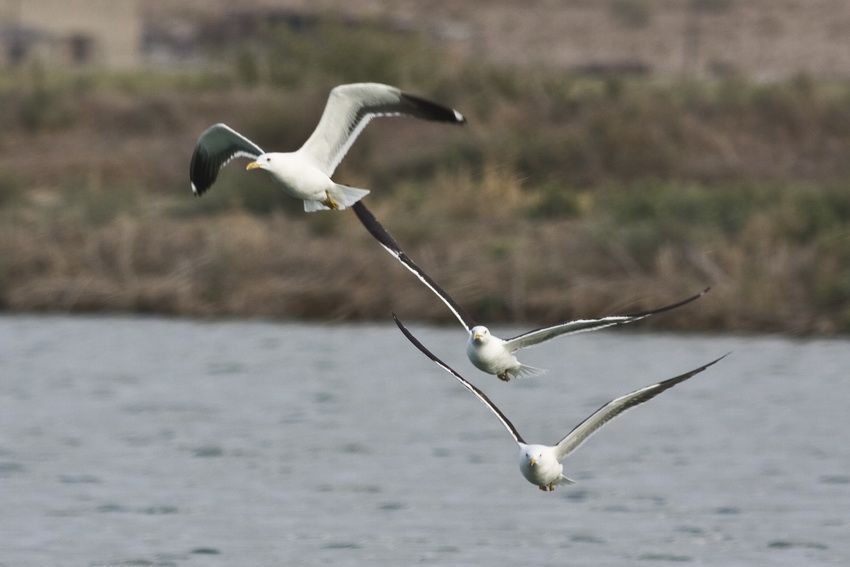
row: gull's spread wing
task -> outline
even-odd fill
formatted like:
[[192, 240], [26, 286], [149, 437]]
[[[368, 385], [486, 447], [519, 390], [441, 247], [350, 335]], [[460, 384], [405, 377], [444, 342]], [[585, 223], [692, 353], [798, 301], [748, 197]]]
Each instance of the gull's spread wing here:
[[693, 370], [672, 378], [640, 389], [615, 399], [604, 405], [577, 426], [556, 445], [556, 451], [558, 459], [562, 459], [581, 445], [594, 433], [610, 420], [625, 411], [649, 400], [670, 388], [692, 377], [728, 356], [727, 354]]
[[703, 296], [711, 288], [706, 288], [701, 292], [678, 302], [647, 311], [630, 314], [603, 317], [596, 319], [580, 319], [530, 331], [505, 341], [505, 346], [511, 353], [523, 348], [535, 345], [558, 336], [600, 330], [608, 327], [630, 323], [685, 305]]
[[444, 370], [452, 375], [468, 390], [474, 395], [495, 414], [517, 443], [526, 443], [511, 422], [487, 396], [484, 392], [479, 389], [465, 379], [458, 373], [442, 361], [432, 353], [417, 339], [412, 335], [393, 313], [393, 318], [401, 331], [410, 342], [424, 354], [438, 365]]
[[383, 116], [396, 116], [407, 115], [426, 120], [454, 123], [462, 123], [466, 121], [459, 112], [419, 97], [405, 93], [395, 87], [376, 83], [358, 83], [337, 86], [331, 91], [325, 108], [317, 127], [299, 151], [309, 157], [326, 175], [331, 176], [358, 136], [372, 118]]
[[191, 159], [190, 170], [190, 181], [193, 192], [197, 195], [201, 195], [213, 185], [221, 169], [232, 160], [238, 157], [255, 159], [264, 153], [262, 149], [251, 141], [223, 123], [219, 123], [212, 126], [202, 133], [197, 142]]
[[452, 313], [465, 328], [467, 332], [475, 326], [474, 322], [452, 298], [448, 293], [444, 290], [425, 272], [407, 256], [394, 239], [378, 221], [367, 207], [361, 202], [357, 202], [351, 207], [363, 225], [385, 250], [394, 257], [407, 269], [412, 273], [442, 301], [443, 301]]

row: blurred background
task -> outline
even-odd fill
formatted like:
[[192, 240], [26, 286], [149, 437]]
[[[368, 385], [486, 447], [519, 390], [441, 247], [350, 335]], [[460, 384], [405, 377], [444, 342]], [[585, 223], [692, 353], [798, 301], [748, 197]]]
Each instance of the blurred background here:
[[[241, 0], [0, 0], [0, 565], [405, 565], [414, 563], [572, 565], [850, 565], [847, 340], [805, 336], [850, 333], [850, 3], [843, 0]], [[458, 109], [469, 118], [464, 128], [402, 119], [373, 121], [334, 175], [340, 183], [372, 189], [366, 202], [402, 246], [472, 314], [507, 337], [548, 322], [657, 307], [713, 285], [711, 293], [693, 304], [631, 327], [674, 332], [607, 332], [582, 335], [527, 352], [523, 362], [551, 370], [548, 376], [504, 384], [473, 369], [463, 354], [465, 336], [443, 304], [376, 244], [350, 212], [308, 214], [264, 175], [234, 163], [202, 199], [192, 196], [187, 173], [195, 141], [207, 126], [223, 121], [269, 150], [295, 150], [314, 129], [332, 86], [351, 81], [382, 81]], [[564, 465], [579, 484], [543, 494], [517, 474], [513, 442], [486, 408], [406, 344], [388, 317], [394, 309], [433, 350], [486, 391], [530, 441], [552, 443], [607, 400], [735, 351], [721, 364], [607, 426]]]
[[468, 127], [451, 128], [408, 120], [377, 121], [366, 130], [335, 176], [339, 182], [372, 189], [368, 204], [411, 255], [473, 313], [484, 321], [541, 321], [655, 306], [713, 284], [715, 290], [698, 308], [670, 314], [653, 323], [667, 328], [833, 334], [850, 331], [850, 150], [850, 6], [840, 0], [641, 0], [485, 2], [353, 1], [0, 0], [0, 307], [10, 311], [92, 312], [113, 311], [195, 316], [348, 319], [385, 319], [389, 305], [419, 319], [449, 322], [450, 313], [376, 246], [351, 215], [306, 214], [264, 177], [229, 167], [214, 190], [200, 200], [191, 197], [187, 167], [196, 137], [210, 124], [222, 120], [268, 149], [293, 150], [311, 133], [333, 85], [355, 81], [384, 81], [457, 108], [468, 116]]

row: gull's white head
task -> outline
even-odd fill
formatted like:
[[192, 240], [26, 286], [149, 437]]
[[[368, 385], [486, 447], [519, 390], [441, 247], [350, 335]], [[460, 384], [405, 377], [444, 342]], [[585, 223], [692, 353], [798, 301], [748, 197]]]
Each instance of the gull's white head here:
[[559, 462], [554, 447], [542, 445], [528, 445], [520, 444], [519, 466], [522, 474], [528, 481], [542, 489], [550, 491], [563, 480], [562, 473], [563, 467]]
[[529, 446], [526, 447], [524, 456], [529, 465], [533, 468], [539, 466], [543, 462], [544, 458], [543, 451], [537, 446]]
[[483, 344], [488, 341], [491, 335], [489, 329], [486, 327], [478, 325], [471, 329], [472, 337], [472, 341], [476, 344]]
[[273, 162], [273, 158], [272, 154], [262, 154], [254, 161], [247, 164], [246, 170], [261, 169], [268, 170], [272, 168]]

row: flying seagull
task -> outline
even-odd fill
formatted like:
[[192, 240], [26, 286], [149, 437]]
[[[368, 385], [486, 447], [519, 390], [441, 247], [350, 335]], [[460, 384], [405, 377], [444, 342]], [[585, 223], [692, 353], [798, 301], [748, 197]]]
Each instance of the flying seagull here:
[[521, 349], [536, 345], [559, 336], [593, 331], [634, 322], [688, 304], [708, 292], [709, 288], [680, 301], [651, 310], [621, 315], [608, 316], [594, 319], [580, 319], [530, 331], [509, 339], [502, 339], [492, 334], [486, 326], [476, 324], [452, 298], [425, 272], [415, 264], [363, 203], [358, 201], [352, 208], [364, 226], [381, 245], [389, 253], [411, 272], [442, 300], [468, 333], [466, 353], [473, 365], [484, 372], [495, 375], [503, 381], [509, 381], [512, 377], [537, 375], [546, 371], [519, 362], [514, 353]]
[[609, 421], [621, 413], [649, 400], [668, 389], [696, 375], [726, 357], [728, 353], [698, 368], [677, 376], [637, 390], [612, 400], [601, 407], [579, 424], [555, 445], [530, 444], [525, 441], [516, 428], [487, 395], [438, 358], [407, 330], [393, 313], [395, 322], [406, 338], [424, 354], [447, 372], [451, 374], [495, 414], [516, 442], [519, 448], [518, 458], [520, 471], [528, 481], [544, 491], [553, 491], [558, 484], [571, 484], [575, 482], [564, 475], [561, 461], [580, 446], [594, 433]]
[[317, 127], [301, 148], [293, 152], [265, 152], [255, 143], [223, 123], [215, 124], [202, 133], [197, 142], [190, 165], [190, 179], [193, 192], [199, 196], [209, 189], [215, 181], [221, 168], [235, 158], [247, 158], [252, 160], [247, 166], [248, 170], [261, 169], [269, 172], [287, 194], [304, 201], [304, 209], [308, 212], [331, 209], [340, 210], [350, 206], [365, 196], [369, 191], [335, 183], [331, 178], [336, 168], [363, 129], [373, 117], [407, 115], [426, 120], [463, 124], [466, 120], [459, 112], [387, 85], [372, 83], [339, 85], [331, 90], [326, 106]]

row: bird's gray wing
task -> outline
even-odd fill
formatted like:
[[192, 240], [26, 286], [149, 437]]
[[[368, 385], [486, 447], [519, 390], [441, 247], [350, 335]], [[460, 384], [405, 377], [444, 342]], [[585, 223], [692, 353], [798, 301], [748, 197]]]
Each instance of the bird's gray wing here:
[[668, 311], [687, 304], [703, 296], [711, 288], [707, 288], [699, 293], [680, 301], [651, 310], [629, 314], [603, 317], [596, 319], [580, 319], [548, 327], [536, 329], [506, 340], [505, 347], [511, 352], [535, 345], [558, 336], [600, 330], [608, 327], [632, 323], [653, 315]]
[[459, 112], [419, 97], [405, 93], [395, 87], [376, 83], [357, 83], [338, 86], [331, 90], [325, 109], [315, 130], [298, 152], [309, 157], [326, 175], [331, 176], [362, 130], [373, 117], [407, 115], [426, 120], [463, 124], [466, 120]]
[[412, 273], [442, 301], [468, 332], [476, 324], [453, 299], [450, 295], [437, 284], [432, 278], [410, 259], [394, 239], [378, 221], [367, 207], [360, 200], [351, 207], [362, 224], [387, 252], [397, 259], [402, 265]]
[[511, 422], [488, 397], [485, 393], [466, 380], [458, 373], [442, 361], [427, 349], [419, 340], [414, 337], [393, 313], [393, 317], [395, 322], [401, 331], [410, 342], [424, 354], [444, 370], [452, 375], [468, 390], [490, 409], [498, 418], [517, 443], [525, 444], [524, 440]]
[[559, 460], [578, 448], [582, 444], [594, 433], [610, 420], [625, 411], [649, 400], [668, 389], [696, 375], [726, 357], [728, 353], [700, 367], [670, 379], [645, 387], [613, 400], [604, 405], [577, 426], [556, 445], [556, 452]]
[[264, 153], [262, 149], [251, 141], [223, 123], [219, 123], [210, 127], [202, 133], [197, 142], [190, 162], [190, 181], [193, 192], [199, 196], [209, 189], [215, 181], [221, 169], [234, 158], [240, 157], [255, 159]]

